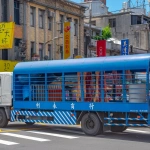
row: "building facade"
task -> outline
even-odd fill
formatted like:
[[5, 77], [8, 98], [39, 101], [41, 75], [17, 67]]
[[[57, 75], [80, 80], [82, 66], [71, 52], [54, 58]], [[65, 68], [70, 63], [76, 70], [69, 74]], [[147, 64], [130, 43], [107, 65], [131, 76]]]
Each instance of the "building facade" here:
[[116, 38], [116, 39], [120, 40], [128, 38], [130, 41], [130, 45], [135, 48], [137, 49], [137, 48], [144, 51], [149, 51], [150, 49], [150, 32], [149, 27], [150, 19], [148, 16], [134, 13], [133, 13], [129, 11], [127, 12], [121, 12], [121, 13], [105, 15], [97, 16], [92, 17], [92, 21], [94, 21], [97, 27], [105, 27], [109, 25], [111, 27], [112, 33], [112, 37]]
[[93, 1], [100, 1], [104, 4], [106, 5], [106, 0], [84, 0], [84, 2]]
[[[94, 0], [88, 1], [90, 0], [85, 0], [82, 4], [81, 2], [82, 5], [87, 7], [89, 9], [86, 9], [84, 15], [87, 17], [85, 18], [89, 18], [90, 14], [90, 9], [91, 11], [91, 16], [97, 16], [101, 15], [108, 14], [108, 7], [106, 5], [106, 0], [105, 1], [103, 0], [104, 1], [100, 0]], [[95, 25], [93, 21], [92, 24], [93, 25]]]
[[[0, 22], [7, 21], [15, 21], [16, 26], [15, 27], [15, 34], [14, 45], [13, 49], [9, 50], [0, 50], [0, 59], [19, 60], [23, 59], [30, 60], [35, 56], [39, 56], [40, 60], [48, 59], [52, 60], [53, 59], [63, 59], [63, 23], [68, 21], [73, 22], [74, 26], [74, 55], [84, 55], [84, 13], [85, 7], [73, 2], [61, 0], [10, 0], [6, 2], [6, 0], [0, 0], [0, 6], [3, 7], [6, 3], [7, 11], [7, 18], [3, 18], [5, 9], [0, 12], [1, 19]], [[4, 56], [4, 52], [5, 54], [5, 59]]]
[[[85, 23], [84, 26], [84, 53], [85, 57], [96, 57], [96, 44], [95, 46], [92, 42], [94, 41], [95, 44], [95, 42], [94, 37], [99, 36], [101, 35], [102, 31], [102, 29], [97, 27], [93, 25], [91, 25], [91, 32], [92, 30], [91, 34], [91, 38], [90, 39], [89, 29], [90, 25]], [[90, 42], [91, 41], [91, 45], [93, 46], [89, 46]]]

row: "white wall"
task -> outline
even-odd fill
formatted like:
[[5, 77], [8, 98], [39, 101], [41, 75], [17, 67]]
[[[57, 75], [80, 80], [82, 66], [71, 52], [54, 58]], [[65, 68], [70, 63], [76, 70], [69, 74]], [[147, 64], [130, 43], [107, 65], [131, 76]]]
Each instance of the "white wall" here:
[[[89, 8], [90, 8], [90, 3], [92, 7], [91, 6], [92, 10], [92, 16], [103, 15], [108, 13], [108, 7], [107, 7], [100, 1], [94, 1], [90, 2], [84, 3], [81, 4]], [[89, 10], [88, 8], [85, 12], [85, 16], [89, 16]]]

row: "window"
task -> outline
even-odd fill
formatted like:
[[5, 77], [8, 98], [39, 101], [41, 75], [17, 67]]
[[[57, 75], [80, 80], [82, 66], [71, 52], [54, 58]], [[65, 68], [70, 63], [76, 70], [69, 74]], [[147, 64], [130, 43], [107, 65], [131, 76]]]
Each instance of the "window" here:
[[74, 57], [78, 55], [78, 49], [76, 47], [74, 50]]
[[131, 17], [131, 25], [141, 24], [142, 23], [141, 18], [141, 16], [137, 16], [133, 15]]
[[39, 10], [39, 28], [44, 28], [44, 11], [43, 10]]
[[8, 60], [8, 50], [6, 49], [4, 50], [2, 50], [2, 60]]
[[96, 36], [100, 36], [100, 32], [96, 32]]
[[60, 55], [61, 53], [60, 59], [63, 59], [63, 46], [60, 46]]
[[96, 26], [96, 21], [91, 21], [91, 25], [92, 25]]
[[74, 35], [77, 36], [78, 34], [78, 20], [76, 18], [74, 21]]
[[71, 17], [67, 17], [67, 21], [70, 22], [72, 21], [72, 18]]
[[[6, 5], [8, 5], [8, 1], [4, 0], [1, 0], [0, 11], [0, 12], [2, 15], [1, 16], [1, 20], [5, 22], [9, 21], [8, 20], [8, 18], [7, 17], [9, 12], [8, 11], [9, 7]], [[5, 14], [5, 15], [4, 16], [4, 14]]]
[[14, 38], [16, 39], [13, 41], [15, 41], [14, 45], [18, 47], [19, 47], [19, 43], [21, 42], [21, 39]]
[[116, 18], [111, 18], [113, 19], [109, 19], [109, 24], [111, 28], [116, 27]]
[[63, 15], [60, 15], [60, 33], [63, 33], [63, 29], [64, 17]]
[[143, 18], [143, 24], [148, 24], [149, 22], [147, 18]]
[[35, 8], [34, 7], [30, 7], [30, 26], [34, 27], [35, 25]]
[[39, 55], [41, 61], [43, 58], [43, 43], [39, 43]]
[[15, 24], [20, 24], [20, 23], [19, 16], [20, 18], [19, 13], [19, 1], [15, 0], [14, 3], [14, 20]]
[[50, 43], [48, 46], [48, 54], [50, 61], [52, 58], [52, 45]]
[[48, 30], [52, 30], [53, 18], [52, 17], [48, 17]]
[[34, 53], [35, 46], [35, 42], [31, 42], [31, 47], [30, 56], [31, 54], [30, 58], [32, 58]]

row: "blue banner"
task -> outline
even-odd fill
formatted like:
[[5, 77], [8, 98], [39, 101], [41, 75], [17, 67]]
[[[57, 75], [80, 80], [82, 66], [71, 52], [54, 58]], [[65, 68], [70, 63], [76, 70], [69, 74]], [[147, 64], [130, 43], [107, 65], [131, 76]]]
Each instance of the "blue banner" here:
[[124, 39], [122, 40], [121, 41], [121, 55], [129, 55], [129, 39]]

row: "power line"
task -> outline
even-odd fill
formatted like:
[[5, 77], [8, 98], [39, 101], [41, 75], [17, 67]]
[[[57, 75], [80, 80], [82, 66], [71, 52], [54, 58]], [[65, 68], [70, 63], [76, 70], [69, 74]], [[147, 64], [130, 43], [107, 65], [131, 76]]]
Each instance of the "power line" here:
[[[140, 5], [137, 7], [131, 7], [128, 9], [133, 9], [140, 8], [142, 8], [140, 7], [144, 5]], [[121, 9], [119, 10], [109, 11], [110, 13], [113, 12], [117, 12], [123, 10]], [[145, 4], [144, 6], [149, 6], [149, 4]]]

